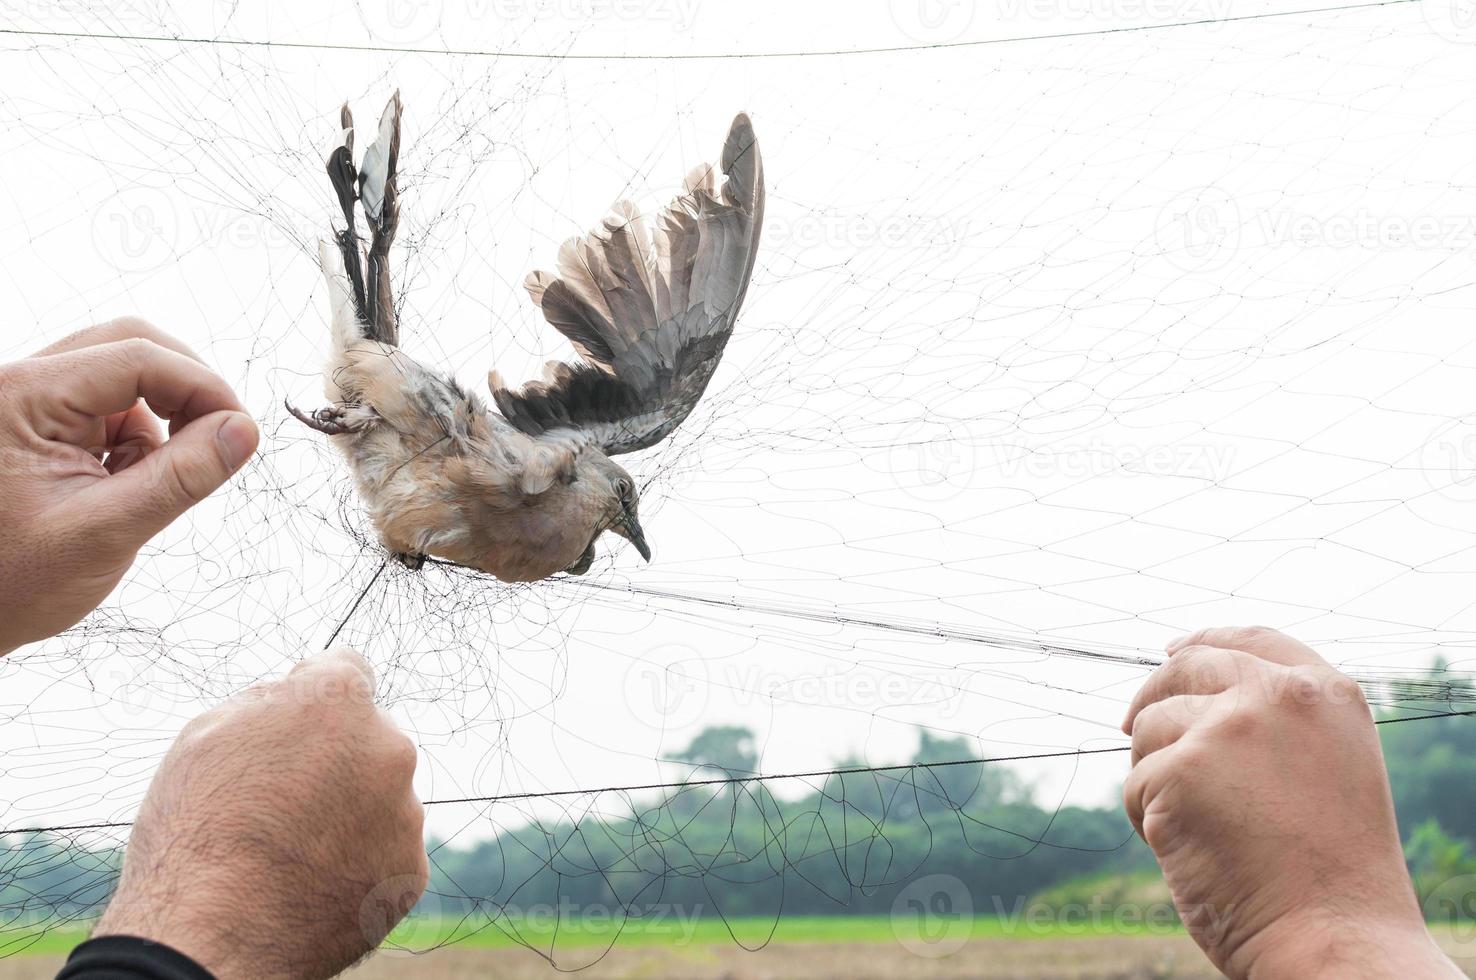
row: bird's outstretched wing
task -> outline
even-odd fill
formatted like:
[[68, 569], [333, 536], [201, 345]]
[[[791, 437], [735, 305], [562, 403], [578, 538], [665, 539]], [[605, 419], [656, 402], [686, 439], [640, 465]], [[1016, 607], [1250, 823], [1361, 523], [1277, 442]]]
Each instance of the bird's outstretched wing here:
[[733, 122], [721, 156], [722, 187], [715, 187], [716, 168], [706, 164], [689, 172], [683, 193], [656, 215], [654, 230], [630, 202], [619, 202], [599, 228], [560, 247], [557, 275], [535, 271], [524, 283], [548, 321], [572, 342], [584, 360], [574, 364], [550, 363], [542, 381], [528, 383], [516, 391], [506, 388], [495, 371], [489, 379], [494, 399], [509, 423], [532, 436], [563, 427], [585, 430], [611, 455], [650, 447], [674, 430], [695, 407], [717, 367], [747, 289], [756, 254], [764, 210], [763, 171], [758, 147], [749, 118], [740, 113]]

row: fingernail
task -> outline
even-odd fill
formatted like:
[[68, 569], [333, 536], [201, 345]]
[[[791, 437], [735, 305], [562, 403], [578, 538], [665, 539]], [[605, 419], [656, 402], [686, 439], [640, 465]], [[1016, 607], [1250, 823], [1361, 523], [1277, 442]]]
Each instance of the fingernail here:
[[228, 470], [233, 472], [245, 464], [255, 450], [258, 442], [258, 431], [254, 422], [248, 416], [237, 413], [229, 416], [222, 424], [217, 433], [217, 449], [221, 460]]
[[1180, 636], [1168, 643], [1165, 648], [1166, 652], [1171, 654], [1192, 640], [1195, 634], [1189, 633]]

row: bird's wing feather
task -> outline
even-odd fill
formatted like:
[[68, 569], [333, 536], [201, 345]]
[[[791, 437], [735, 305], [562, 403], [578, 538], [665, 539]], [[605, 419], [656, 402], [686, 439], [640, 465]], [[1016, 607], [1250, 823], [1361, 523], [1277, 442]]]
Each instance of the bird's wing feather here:
[[684, 191], [655, 217], [654, 229], [630, 202], [619, 202], [599, 228], [560, 247], [557, 274], [534, 272], [524, 284], [547, 320], [573, 344], [583, 359], [577, 364], [552, 364], [543, 379], [510, 390], [494, 372], [489, 379], [494, 399], [508, 422], [531, 436], [557, 429], [583, 429], [611, 455], [649, 447], [673, 431], [695, 407], [716, 369], [742, 303], [753, 268], [763, 218], [764, 192], [761, 160], [750, 120], [742, 113], [733, 122], [723, 150], [720, 168], [726, 179], [720, 189], [715, 186], [715, 168], [705, 164], [688, 174]]

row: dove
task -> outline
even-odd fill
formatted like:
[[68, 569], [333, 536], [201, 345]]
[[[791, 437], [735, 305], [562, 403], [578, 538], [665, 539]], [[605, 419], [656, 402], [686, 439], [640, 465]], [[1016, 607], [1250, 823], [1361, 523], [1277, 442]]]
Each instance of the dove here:
[[[577, 358], [547, 363], [542, 378], [511, 388], [494, 368], [487, 378], [494, 409], [445, 369], [419, 361], [400, 347], [402, 313], [396, 309], [389, 260], [401, 209], [397, 177], [403, 107], [397, 91], [380, 117], [373, 139], [355, 166], [353, 115], [343, 106], [340, 137], [327, 159], [327, 171], [345, 222], [318, 251], [330, 298], [329, 347], [323, 374], [328, 405], [310, 413], [286, 404], [291, 415], [330, 438], [345, 458], [358, 496], [385, 549], [409, 568], [420, 568], [429, 557], [477, 569], [511, 583], [589, 571], [602, 533], [623, 536], [649, 563], [652, 554], [639, 516], [640, 493], [630, 474], [612, 457], [649, 448], [673, 433], [701, 400], [731, 336], [754, 269], [764, 211], [763, 165], [748, 115], [735, 116], [716, 165], [702, 164], [688, 172], [681, 192], [651, 218], [622, 199], [594, 230], [563, 242], [554, 272], [532, 272], [524, 287], [549, 324], [571, 342]], [[359, 212], [368, 228], [367, 250], [357, 228]]]

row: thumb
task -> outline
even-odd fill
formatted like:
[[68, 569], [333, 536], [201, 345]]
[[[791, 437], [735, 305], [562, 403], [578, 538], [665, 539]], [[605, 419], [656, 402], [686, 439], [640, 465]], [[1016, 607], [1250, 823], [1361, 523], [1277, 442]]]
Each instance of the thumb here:
[[260, 433], [250, 417], [237, 411], [220, 411], [195, 419], [172, 436], [167, 442], [127, 469], [95, 483], [80, 503], [100, 519], [95, 522], [109, 543], [134, 552], [173, 521], [215, 491], [248, 460], [257, 447]]

